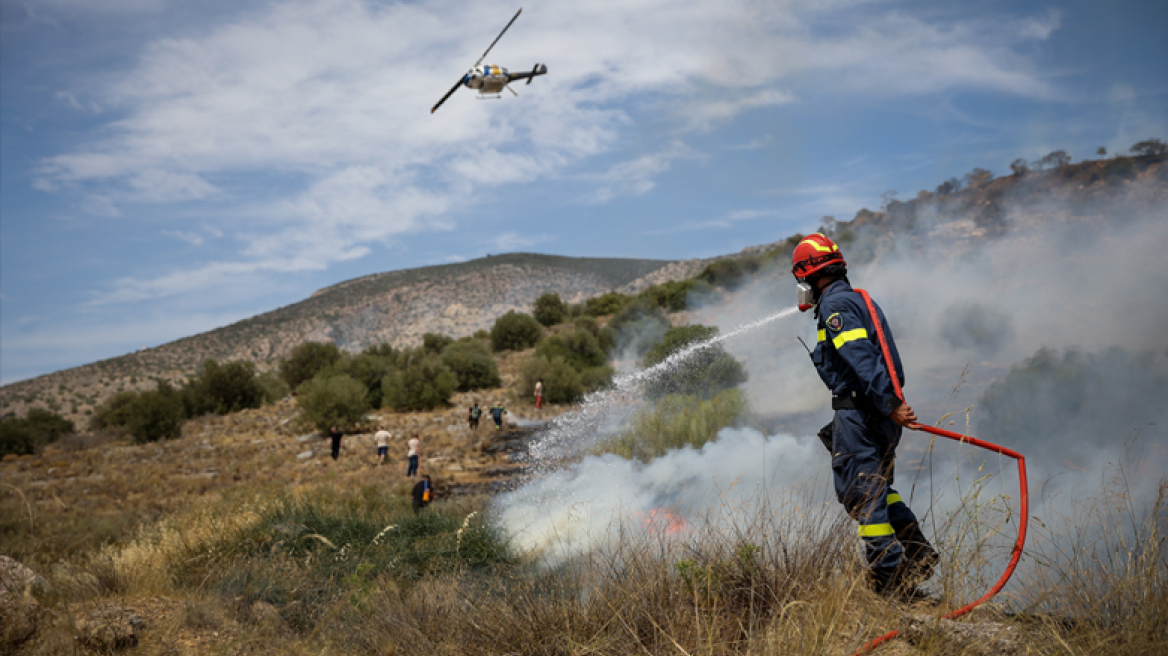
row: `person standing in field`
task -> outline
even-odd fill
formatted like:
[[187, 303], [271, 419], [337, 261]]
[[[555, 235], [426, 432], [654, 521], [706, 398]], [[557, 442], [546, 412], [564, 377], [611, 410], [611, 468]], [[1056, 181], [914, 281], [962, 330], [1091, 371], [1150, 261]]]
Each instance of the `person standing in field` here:
[[334, 461], [338, 459], [342, 443], [343, 434], [337, 426], [332, 426], [329, 431], [329, 435], [331, 442], [331, 456]]
[[473, 406], [469, 409], [468, 414], [469, 429], [473, 432], [477, 432], [477, 430], [482, 412], [482, 410], [476, 401]]
[[[910, 596], [916, 593], [916, 584], [931, 578], [939, 556], [922, 532], [916, 516], [893, 486], [895, 457], [903, 429], [918, 421], [914, 411], [897, 393], [894, 377], [902, 388], [905, 382], [904, 370], [889, 324], [881, 308], [850, 285], [846, 263], [838, 246], [825, 235], [817, 233], [804, 238], [792, 252], [792, 272], [798, 282], [799, 310], [814, 309], [818, 339], [810, 359], [832, 396], [833, 421], [819, 432], [831, 455], [836, 497], [855, 521], [865, 548], [870, 583], [877, 593], [888, 596]], [[887, 354], [879, 341], [877, 328], [886, 338]]]
[[536, 401], [535, 405], [536, 409], [541, 409], [543, 404], [543, 397], [544, 389], [543, 378], [537, 380], [534, 389], [534, 393]]
[[376, 465], [381, 466], [385, 462], [388, 452], [389, 442], [391, 438], [390, 433], [385, 430], [383, 426], [379, 426], [377, 431], [374, 436], [377, 449], [377, 458]]
[[502, 430], [502, 425], [503, 417], [507, 412], [502, 402], [498, 402], [489, 409], [495, 424], [496, 430]]
[[407, 442], [408, 452], [407, 451], [408, 462], [407, 477], [412, 477], [417, 474], [420, 454], [420, 439], [416, 432], [411, 439]]
[[424, 506], [429, 504], [433, 497], [433, 491], [430, 475], [423, 475], [413, 488], [411, 493], [413, 509], [416, 515]]

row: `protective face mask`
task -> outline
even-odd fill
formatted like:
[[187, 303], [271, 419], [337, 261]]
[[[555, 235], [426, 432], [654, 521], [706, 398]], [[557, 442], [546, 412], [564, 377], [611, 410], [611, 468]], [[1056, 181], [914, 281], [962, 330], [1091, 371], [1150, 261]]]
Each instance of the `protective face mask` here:
[[799, 281], [796, 286], [797, 294], [797, 302], [800, 311], [805, 312], [814, 307], [817, 303], [815, 289], [808, 283], [804, 281]]

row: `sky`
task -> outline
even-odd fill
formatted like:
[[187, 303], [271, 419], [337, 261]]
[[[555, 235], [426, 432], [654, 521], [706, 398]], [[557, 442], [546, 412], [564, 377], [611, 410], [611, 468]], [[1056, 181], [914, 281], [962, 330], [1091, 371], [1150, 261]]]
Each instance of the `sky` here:
[[579, 256], [679, 259], [719, 255], [815, 229], [826, 214], [845, 221], [862, 207], [877, 208], [889, 189], [907, 198], [978, 167], [1005, 174], [1011, 161], [1064, 149], [1076, 160], [1121, 152], [1146, 137], [1168, 139], [1168, 4], [1161, 2], [966, 2], [721, 0], [531, 2], [485, 61], [520, 71], [545, 62], [550, 73], [495, 100], [462, 88], [434, 115], [428, 110], [480, 55], [519, 6], [500, 2], [313, 0], [250, 2], [151, 0], [0, 0], [0, 383], [8, 383], [165, 343], [302, 300], [316, 289], [370, 273], [468, 260], [492, 253], [523, 251]]

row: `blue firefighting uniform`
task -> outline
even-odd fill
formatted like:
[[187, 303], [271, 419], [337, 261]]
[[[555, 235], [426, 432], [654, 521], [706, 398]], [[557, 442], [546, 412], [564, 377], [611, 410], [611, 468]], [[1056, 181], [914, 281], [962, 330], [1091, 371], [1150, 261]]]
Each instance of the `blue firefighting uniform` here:
[[[858, 531], [865, 544], [867, 560], [875, 576], [888, 580], [904, 557], [904, 550], [896, 536], [917, 523], [916, 517], [893, 488], [893, 464], [902, 429], [888, 417], [902, 402], [897, 396], [885, 364], [873, 323], [863, 299], [845, 280], [837, 280], [823, 290], [816, 309], [817, 343], [811, 356], [818, 373], [833, 395], [833, 407], [846, 406], [835, 410], [832, 449], [832, 467], [836, 495], [851, 517], [859, 523]], [[903, 366], [882, 310], [876, 307], [900, 384], [904, 384]]]

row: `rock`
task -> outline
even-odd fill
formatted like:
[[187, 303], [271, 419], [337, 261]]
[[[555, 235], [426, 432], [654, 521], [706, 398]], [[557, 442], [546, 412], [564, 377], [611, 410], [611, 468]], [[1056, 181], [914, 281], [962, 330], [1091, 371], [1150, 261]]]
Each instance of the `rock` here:
[[296, 456], [298, 460], [307, 460], [313, 457], [314, 452], [311, 450], [302, 452]]
[[33, 571], [9, 557], [0, 555], [0, 647], [14, 646], [27, 640], [35, 634], [42, 612], [41, 604], [30, 594], [34, 590], [43, 592], [48, 590], [48, 583]]
[[133, 610], [117, 606], [111, 606], [92, 611], [81, 616], [75, 623], [78, 641], [86, 647], [99, 651], [109, 651], [123, 649], [138, 645], [138, 630], [143, 624], [143, 620], [137, 616]]
[[445, 468], [449, 471], [456, 472], [465, 471], [461, 464], [456, 463], [452, 463]]
[[48, 592], [49, 586], [46, 580], [19, 562], [7, 556], [0, 555], [0, 588], [5, 589], [15, 594], [23, 594], [31, 590], [43, 593]]
[[901, 635], [911, 644], [918, 645], [924, 642], [940, 640], [959, 648], [963, 653], [978, 654], [982, 656], [1012, 656], [1019, 652], [1020, 634], [1016, 626], [994, 622], [965, 623], [936, 617], [931, 615], [911, 614], [903, 617], [899, 628]]
[[310, 433], [297, 436], [294, 439], [299, 442], [307, 442], [320, 439], [319, 435], [315, 433]]

